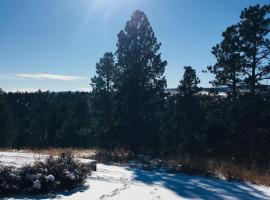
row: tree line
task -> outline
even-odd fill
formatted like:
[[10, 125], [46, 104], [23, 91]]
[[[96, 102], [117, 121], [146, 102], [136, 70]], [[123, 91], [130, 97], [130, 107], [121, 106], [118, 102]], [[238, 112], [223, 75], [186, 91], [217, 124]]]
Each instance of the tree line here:
[[212, 52], [216, 59], [216, 64], [207, 67], [208, 72], [213, 73], [216, 79], [211, 82], [215, 86], [225, 86], [229, 88], [227, 95], [211, 94], [201, 94], [198, 85], [200, 81], [193, 66], [185, 66], [183, 76], [177, 88], [177, 94], [171, 95], [165, 92], [166, 84], [164, 73], [167, 62], [161, 58], [160, 45], [145, 14], [138, 10], [134, 12], [124, 28], [118, 35], [117, 48], [115, 52], [106, 52], [96, 65], [96, 75], [91, 78], [92, 93], [79, 92], [57, 93], [44, 92], [28, 93], [10, 93], [0, 92], [0, 145], [12, 147], [86, 147], [96, 147], [105, 149], [109, 151], [119, 148], [130, 150], [136, 153], [146, 153], [154, 155], [182, 154], [192, 156], [211, 157], [219, 159], [233, 159], [237, 161], [269, 167], [270, 149], [270, 96], [264, 83], [269, 77], [270, 71], [270, 43], [269, 39], [270, 25], [270, 5], [255, 5], [244, 9], [241, 13], [239, 23], [228, 27], [222, 34], [222, 41], [213, 48]]

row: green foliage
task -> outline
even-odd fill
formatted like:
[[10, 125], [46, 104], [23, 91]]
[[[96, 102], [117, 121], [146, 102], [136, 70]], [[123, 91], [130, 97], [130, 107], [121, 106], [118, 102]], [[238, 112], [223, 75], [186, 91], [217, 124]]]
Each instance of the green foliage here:
[[196, 71], [190, 66], [185, 66], [184, 69], [185, 70], [184, 73], [183, 78], [180, 82], [180, 85], [178, 86], [178, 90], [181, 95], [186, 96], [192, 96], [199, 91], [198, 85], [200, 82], [199, 78], [196, 75]]
[[242, 85], [249, 90], [253, 97], [256, 91], [261, 88], [260, 86], [263, 82], [263, 80], [270, 79], [269, 75], [270, 71], [270, 42], [269, 38], [270, 28], [270, 5], [255, 5], [244, 9], [241, 13], [240, 18], [240, 22], [235, 25], [228, 27], [222, 35], [223, 37], [223, 41], [214, 47], [212, 52], [215, 56], [218, 62], [213, 66], [209, 66], [208, 70], [215, 75], [214, 85], [224, 85], [229, 87], [234, 96], [237, 94], [237, 87]]
[[130, 19], [126, 24], [125, 29], [121, 31], [118, 35], [117, 49], [116, 53], [117, 59], [117, 65], [119, 72], [116, 82], [116, 97], [119, 110], [117, 111], [122, 115], [119, 123], [123, 139], [126, 143], [127, 147], [135, 151], [146, 149], [152, 145], [158, 145], [158, 141], [154, 141], [159, 131], [155, 124], [160, 123], [160, 110], [162, 110], [164, 102], [164, 89], [166, 85], [166, 81], [163, 73], [164, 73], [167, 62], [161, 60], [161, 54], [159, 53], [160, 43], [158, 43], [154, 33], [146, 16], [143, 12], [137, 10], [133, 14]]
[[107, 92], [108, 93], [113, 92], [114, 88], [115, 77], [117, 73], [116, 72], [116, 67], [113, 53], [109, 52], [106, 52], [104, 55], [96, 65], [96, 73], [98, 74], [91, 79], [91, 84], [93, 89], [93, 93], [103, 92]]
[[[4, 120], [0, 122], [4, 124], [0, 128], [0, 137], [6, 138], [0, 142], [2, 147], [15, 147], [19, 148], [26, 147], [41, 148], [58, 146], [56, 147], [83, 146], [89, 146], [90, 140], [91, 139], [88, 127], [88, 122], [90, 118], [89, 99], [90, 94], [86, 93], [77, 93], [65, 92], [61, 93], [39, 92], [34, 93], [4, 93], [0, 94], [0, 101], [3, 99], [5, 112], [1, 112], [0, 118], [2, 117]], [[0, 109], [2, 108], [1, 103], [0, 104]]]
[[[92, 108], [93, 117], [91, 121], [91, 127], [95, 130], [93, 135], [95, 140], [96, 145], [101, 148], [105, 148], [111, 150], [114, 148], [116, 148], [119, 143], [117, 135], [117, 116], [115, 98], [115, 81], [117, 73], [117, 70], [113, 54], [108, 52], [104, 54], [104, 55], [96, 65], [96, 73], [98, 74], [91, 79], [91, 84], [93, 88], [92, 103]], [[115, 138], [112, 140], [110, 139]]]
[[192, 67], [186, 65], [183, 77], [178, 88], [178, 94], [172, 95], [166, 95], [164, 91], [166, 84], [164, 73], [167, 62], [161, 59], [160, 45], [146, 16], [142, 11], [135, 11], [123, 30], [118, 35], [117, 49], [115, 53], [106, 52], [96, 65], [96, 75], [91, 80], [93, 91], [89, 93], [52, 93], [48, 92], [24, 93], [8, 93], [0, 92], [0, 145], [6, 147], [32, 147], [36, 148], [52, 146], [61, 147], [83, 147], [96, 146], [103, 149], [110, 156], [115, 149], [122, 149], [138, 153], [161, 154], [180, 154], [198, 157], [210, 157], [231, 160], [232, 158], [249, 166], [254, 164], [269, 168], [270, 150], [270, 131], [270, 99], [269, 92], [262, 92], [259, 86], [265, 78], [269, 78], [270, 43], [268, 38], [270, 24], [269, 13], [270, 5], [261, 6], [257, 5], [242, 10], [239, 24], [228, 27], [224, 32], [222, 41], [213, 48], [212, 52], [217, 59], [216, 64], [208, 68], [215, 76], [214, 85], [228, 86], [233, 95], [223, 96], [215, 94], [204, 95], [199, 93], [198, 85], [200, 81]]
[[176, 151], [184, 153], [190, 153], [201, 152], [203, 147], [202, 138], [203, 134], [202, 132], [202, 128], [204, 121], [204, 113], [201, 107], [200, 101], [200, 97], [197, 93], [200, 89], [196, 86], [200, 81], [196, 75], [196, 71], [190, 66], [184, 66], [185, 71], [183, 77], [178, 88], [179, 93], [168, 98], [167, 104], [166, 115], [167, 121], [164, 128], [169, 139], [170, 143], [167, 144], [169, 149], [167, 150], [173, 149]]
[[7, 131], [8, 125], [7, 127], [8, 120], [7, 118], [8, 114], [8, 110], [7, 103], [3, 95], [5, 93], [0, 89], [0, 120], [0, 128], [1, 126], [0, 133], [0, 146], [6, 145], [5, 144], [7, 140], [8, 134], [8, 129]]
[[269, 38], [270, 28], [270, 4], [261, 6], [257, 5], [246, 8], [242, 11], [240, 16], [241, 20], [238, 25], [240, 30], [241, 48], [245, 60], [242, 65], [242, 69], [246, 76], [244, 80], [250, 89], [251, 93], [254, 95], [256, 88], [260, 85], [262, 80], [269, 79], [270, 67], [270, 42]]
[[239, 27], [235, 26], [232, 26], [227, 28], [225, 32], [221, 35], [223, 36], [223, 41], [215, 46], [212, 51], [217, 60], [217, 64], [207, 67], [209, 71], [214, 74], [216, 79], [212, 82], [215, 86], [228, 86], [234, 96], [237, 94], [237, 87], [241, 85], [244, 82], [241, 79], [242, 74], [241, 69], [243, 61], [241, 54], [240, 40], [239, 33]]

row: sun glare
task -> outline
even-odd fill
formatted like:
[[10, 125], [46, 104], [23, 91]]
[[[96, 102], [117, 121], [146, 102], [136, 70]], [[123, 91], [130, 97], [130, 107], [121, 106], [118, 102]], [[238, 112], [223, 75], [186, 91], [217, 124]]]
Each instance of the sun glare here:
[[93, 15], [98, 14], [96, 13], [102, 14], [103, 18], [107, 20], [110, 19], [115, 12], [119, 11], [119, 9], [127, 7], [132, 1], [133, 0], [84, 0], [82, 6], [83, 6], [87, 9], [88, 15]]

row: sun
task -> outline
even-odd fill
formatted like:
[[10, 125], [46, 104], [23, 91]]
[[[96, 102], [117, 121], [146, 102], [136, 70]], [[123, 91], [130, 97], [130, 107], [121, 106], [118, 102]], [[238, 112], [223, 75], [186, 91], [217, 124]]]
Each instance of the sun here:
[[128, 7], [133, 0], [83, 0], [83, 6], [88, 10], [86, 11], [91, 13], [89, 14], [101, 14], [105, 19], [109, 19], [111, 17], [117, 12], [118, 12], [122, 9], [124, 9]]

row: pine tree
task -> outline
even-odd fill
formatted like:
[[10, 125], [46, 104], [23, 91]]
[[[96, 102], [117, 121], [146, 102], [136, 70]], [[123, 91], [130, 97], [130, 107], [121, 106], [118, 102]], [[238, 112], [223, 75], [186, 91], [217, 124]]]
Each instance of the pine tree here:
[[93, 92], [99, 92], [104, 91], [102, 92], [108, 93], [113, 92], [114, 84], [114, 78], [116, 74], [116, 69], [115, 64], [114, 57], [113, 53], [109, 52], [106, 52], [104, 55], [96, 65], [96, 70], [97, 76], [94, 76], [91, 80], [91, 85], [93, 88]]
[[116, 137], [117, 130], [116, 123], [117, 116], [116, 116], [114, 99], [115, 97], [115, 77], [117, 74], [117, 69], [115, 65], [114, 55], [110, 52], [104, 53], [104, 55], [96, 65], [96, 73], [98, 74], [91, 79], [91, 84], [93, 88], [92, 108], [93, 110], [92, 127], [95, 131], [95, 138], [98, 146], [106, 149], [110, 151], [118, 145], [119, 138]]
[[119, 69], [119, 75], [117, 79], [116, 87], [121, 110], [122, 120], [122, 130], [124, 134], [130, 133], [130, 135], [125, 137], [129, 147], [136, 151], [144, 148], [148, 144], [154, 145], [157, 137], [158, 128], [157, 127], [160, 115], [157, 114], [163, 105], [164, 95], [164, 89], [166, 85], [166, 81], [163, 73], [164, 73], [167, 62], [161, 60], [161, 55], [159, 51], [161, 44], [158, 43], [152, 28], [146, 16], [143, 12], [137, 10], [133, 14], [130, 19], [126, 24], [125, 29], [118, 34], [118, 39], [116, 55], [117, 55], [117, 66]]
[[7, 127], [8, 123], [7, 118], [8, 120], [7, 106], [7, 102], [5, 101], [4, 92], [0, 87], [0, 89], [0, 120], [0, 146], [6, 146], [7, 136]]
[[215, 85], [225, 85], [230, 88], [234, 96], [236, 95], [237, 86], [244, 85], [249, 89], [250, 93], [254, 96], [256, 89], [259, 89], [263, 80], [270, 79], [269, 72], [270, 74], [270, 42], [269, 38], [270, 28], [270, 20], [269, 16], [270, 12], [270, 5], [255, 5], [244, 9], [241, 13], [240, 17], [240, 21], [237, 25], [229, 26], [223, 34], [223, 41], [214, 47], [213, 48], [212, 52], [215, 56], [218, 62], [213, 66], [208, 67], [208, 70], [215, 75], [216, 80], [212, 82]]
[[245, 81], [249, 88], [252, 95], [254, 95], [256, 90], [263, 80], [270, 79], [269, 72], [270, 74], [270, 42], [269, 38], [270, 28], [270, 16], [269, 18], [270, 10], [270, 4], [261, 6], [257, 5], [246, 8], [242, 11], [240, 16], [241, 20], [239, 24], [240, 29], [240, 33], [241, 45], [244, 60], [242, 68], [243, 72], [246, 76]]
[[179, 93], [184, 96], [193, 96], [199, 90], [198, 85], [200, 82], [199, 78], [196, 75], [196, 71], [190, 66], [185, 66], [184, 69], [185, 70], [184, 73], [183, 78], [180, 82], [180, 85], [178, 87]]
[[239, 26], [234, 25], [227, 28], [225, 32], [222, 33], [223, 38], [222, 42], [216, 45], [212, 50], [212, 54], [216, 57], [217, 61], [215, 65], [208, 67], [208, 70], [215, 75], [215, 80], [212, 82], [214, 86], [226, 86], [230, 88], [229, 93], [232, 93], [234, 97], [236, 97], [237, 91], [237, 87], [243, 83], [242, 74], [241, 72], [243, 59], [241, 55], [241, 47], [239, 33]]
[[178, 89], [179, 93], [175, 97], [174, 101], [170, 103], [174, 104], [171, 116], [170, 116], [172, 123], [169, 128], [173, 132], [169, 134], [176, 140], [172, 143], [176, 143], [176, 150], [181, 151], [181, 153], [197, 153], [201, 151], [200, 147], [202, 143], [202, 136], [201, 131], [203, 124], [204, 114], [201, 108], [199, 98], [200, 100], [200, 95], [195, 95], [199, 90], [198, 83], [199, 85], [200, 81], [196, 74], [196, 71], [190, 66], [184, 66], [184, 72], [183, 77], [179, 84]]

